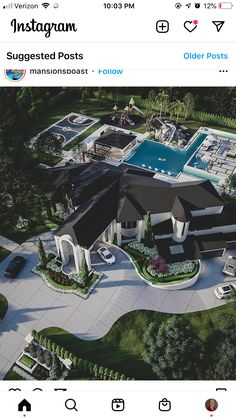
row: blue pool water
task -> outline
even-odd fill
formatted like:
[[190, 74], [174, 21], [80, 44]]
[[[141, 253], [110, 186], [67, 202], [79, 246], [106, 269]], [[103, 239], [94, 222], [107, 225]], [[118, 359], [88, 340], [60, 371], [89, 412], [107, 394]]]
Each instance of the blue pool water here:
[[207, 134], [200, 133], [186, 151], [177, 148], [173, 148], [151, 140], [146, 140], [142, 143], [124, 160], [126, 163], [141, 167], [157, 172], [169, 175], [175, 177], [182, 171], [185, 164], [200, 146], [204, 140], [206, 138]]

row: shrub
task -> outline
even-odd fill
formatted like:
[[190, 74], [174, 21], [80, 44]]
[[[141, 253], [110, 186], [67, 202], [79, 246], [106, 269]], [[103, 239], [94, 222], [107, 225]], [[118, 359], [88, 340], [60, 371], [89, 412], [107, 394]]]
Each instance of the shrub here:
[[136, 241], [135, 241], [128, 244], [128, 248], [132, 249], [138, 252], [146, 257], [154, 257], [158, 255], [157, 249], [155, 248], [150, 249], [150, 248], [146, 246], [142, 243], [140, 243]]
[[36, 355], [38, 359], [39, 358], [43, 356], [43, 349], [41, 347], [37, 347], [36, 351]]

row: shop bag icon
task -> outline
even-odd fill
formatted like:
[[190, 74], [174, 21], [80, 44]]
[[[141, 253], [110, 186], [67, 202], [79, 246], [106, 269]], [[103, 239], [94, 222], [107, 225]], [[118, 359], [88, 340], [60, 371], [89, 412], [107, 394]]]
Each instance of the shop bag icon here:
[[163, 412], [168, 411], [172, 410], [171, 409], [171, 402], [165, 398], [164, 398], [160, 401], [159, 402], [159, 410]]

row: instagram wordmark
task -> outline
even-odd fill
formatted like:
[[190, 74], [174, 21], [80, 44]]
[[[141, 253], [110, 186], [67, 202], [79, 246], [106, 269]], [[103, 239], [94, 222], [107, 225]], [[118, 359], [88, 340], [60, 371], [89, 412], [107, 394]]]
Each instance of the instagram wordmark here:
[[26, 23], [20, 23], [15, 19], [11, 20], [11, 25], [14, 33], [21, 32], [43, 32], [45, 33], [45, 37], [48, 38], [51, 36], [52, 31], [57, 32], [77, 32], [77, 28], [75, 24], [76, 23], [53, 23], [45, 22], [47, 23], [38, 22], [34, 19]]

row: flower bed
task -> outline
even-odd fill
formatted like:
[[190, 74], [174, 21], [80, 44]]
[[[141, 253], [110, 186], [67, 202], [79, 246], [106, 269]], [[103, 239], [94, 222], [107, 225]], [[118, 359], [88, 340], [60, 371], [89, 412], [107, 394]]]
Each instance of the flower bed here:
[[132, 261], [141, 277], [154, 285], [173, 285], [178, 284], [182, 282], [186, 282], [195, 276], [199, 272], [200, 266], [199, 261], [190, 261], [178, 262], [171, 264], [167, 264], [164, 258], [158, 257], [158, 256], [150, 258], [145, 255], [141, 254], [129, 246], [127, 244], [124, 249], [129, 255]]
[[128, 247], [128, 250], [135, 254], [146, 257], [154, 257], [158, 255], [157, 249], [155, 248], [151, 249], [146, 246], [142, 243], [140, 243], [135, 241], [130, 243], [125, 247]]
[[74, 294], [82, 298], [87, 299], [90, 294], [103, 277], [103, 274], [96, 272], [92, 272], [89, 279], [88, 283], [84, 288], [80, 287], [78, 282], [74, 281], [73, 282], [73, 283], [69, 285], [64, 285], [66, 284], [59, 283], [52, 278], [48, 270], [42, 268], [38, 266], [37, 266], [32, 269], [32, 272], [40, 276], [43, 280], [46, 285], [52, 289], [61, 293]]

